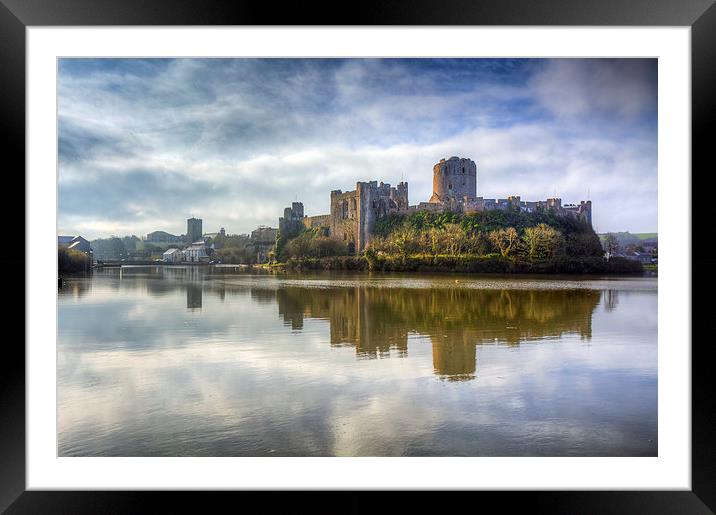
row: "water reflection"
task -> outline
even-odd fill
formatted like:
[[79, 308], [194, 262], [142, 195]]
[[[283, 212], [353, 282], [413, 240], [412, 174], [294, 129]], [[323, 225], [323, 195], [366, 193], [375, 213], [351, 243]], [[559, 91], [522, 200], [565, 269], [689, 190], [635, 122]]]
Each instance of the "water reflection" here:
[[615, 310], [618, 304], [619, 298], [619, 294], [617, 290], [609, 289], [605, 291], [605, 296], [604, 309], [609, 312], [610, 312]]
[[186, 299], [187, 309], [191, 311], [201, 310], [202, 306], [202, 297], [203, 295], [202, 286], [197, 284], [189, 283], [186, 287]]
[[261, 276], [200, 267], [132, 267], [69, 279], [58, 298], [58, 451], [61, 456], [399, 456], [403, 455], [474, 456], [656, 456], [657, 427], [656, 281], [487, 278], [456, 280], [451, 276]]
[[476, 345], [488, 343], [515, 345], [528, 341], [560, 337], [565, 334], [575, 334], [586, 340], [590, 339], [592, 314], [600, 300], [601, 292], [593, 290], [554, 291], [546, 290], [487, 290], [447, 288], [429, 290], [394, 288], [292, 288], [272, 290], [251, 289], [251, 298], [276, 298], [279, 313], [285, 324], [298, 331], [303, 328], [304, 318], [324, 319], [330, 322], [330, 344], [336, 346], [353, 345], [359, 358], [374, 358], [391, 356], [406, 357], [408, 353], [408, 338], [411, 333], [429, 336], [432, 344], [435, 374], [451, 379], [472, 379], [475, 374]]
[[[592, 333], [592, 316], [602, 297], [602, 291], [589, 289], [564, 290], [544, 289], [477, 289], [446, 287], [447, 281], [429, 289], [367, 286], [315, 287], [287, 286], [280, 281], [267, 278], [263, 280], [240, 274], [234, 283], [226, 280], [227, 272], [216, 273], [200, 267], [127, 267], [101, 273], [120, 277], [119, 283], [113, 283], [113, 290], [140, 290], [154, 297], [168, 296], [178, 291], [185, 291], [187, 312], [201, 312], [205, 294], [216, 297], [223, 303], [228, 293], [250, 296], [251, 301], [261, 306], [275, 306], [284, 325], [296, 333], [304, 329], [304, 319], [327, 320], [329, 329], [328, 342], [332, 347], [354, 347], [358, 359], [403, 358], [408, 357], [408, 342], [411, 335], [428, 337], [431, 343], [434, 374], [448, 380], [467, 380], [476, 378], [476, 345], [495, 344], [517, 346], [524, 342], [560, 338], [564, 335], [577, 335], [583, 340], [590, 340]], [[78, 281], [68, 283], [61, 294], [80, 296], [91, 290], [91, 281]], [[604, 310], [615, 310], [618, 296], [617, 290], [605, 290]]]
[[79, 275], [71, 276], [70, 279], [65, 278], [63, 281], [62, 286], [58, 288], [58, 295], [61, 297], [72, 297], [78, 299], [91, 292], [92, 287], [92, 283], [88, 276], [87, 275]]

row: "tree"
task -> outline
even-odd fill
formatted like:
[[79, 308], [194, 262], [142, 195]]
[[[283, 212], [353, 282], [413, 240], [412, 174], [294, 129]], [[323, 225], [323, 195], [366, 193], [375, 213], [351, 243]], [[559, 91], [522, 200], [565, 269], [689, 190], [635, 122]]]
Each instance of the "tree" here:
[[373, 250], [376, 255], [379, 253], [385, 253], [389, 252], [391, 248], [391, 244], [386, 237], [375, 235], [370, 239], [369, 247]]
[[284, 257], [293, 258], [309, 257], [318, 258], [342, 255], [346, 255], [348, 251], [346, 244], [342, 241], [336, 238], [327, 236], [319, 229], [311, 229], [303, 232], [298, 236], [287, 243], [284, 248], [283, 253]]
[[253, 264], [256, 260], [256, 256], [252, 249], [249, 249], [245, 247], [240, 248], [236, 247], [227, 247], [220, 249], [216, 249], [215, 254], [216, 258], [223, 263], [238, 264]]
[[533, 227], [528, 227], [524, 229], [523, 241], [527, 255], [530, 259], [539, 258], [547, 258], [554, 257], [558, 252], [561, 247], [562, 239], [561, 233], [553, 228], [543, 223], [541, 223]]
[[486, 233], [479, 231], [480, 232], [475, 232], [470, 236], [467, 237], [466, 244], [466, 251], [471, 254], [478, 255], [485, 255], [493, 251], [493, 245], [490, 239]]
[[58, 273], [66, 273], [86, 271], [91, 267], [91, 262], [89, 256], [82, 252], [64, 247], [60, 247], [58, 250]]
[[310, 243], [311, 235], [307, 232], [304, 233], [293, 239], [287, 242], [284, 248], [284, 255], [287, 257], [308, 257], [311, 250], [311, 241]]
[[130, 253], [136, 251], [137, 243], [141, 241], [137, 236], [134, 235], [130, 236], [126, 236], [121, 239], [127, 252]]
[[405, 257], [412, 252], [431, 254], [435, 257], [441, 254], [458, 254], [483, 255], [498, 251], [504, 256], [523, 255], [533, 258], [552, 258], [561, 253], [571, 257], [604, 256], [601, 240], [588, 222], [569, 216], [562, 216], [548, 209], [535, 212], [524, 212], [517, 210], [488, 210], [465, 214], [449, 212], [445, 213], [435, 213], [424, 211], [408, 214], [391, 214], [377, 219], [371, 245], [378, 254], [382, 252]]
[[518, 235], [516, 229], [513, 227], [509, 227], [505, 229], [499, 229], [491, 231], [489, 234], [490, 239], [500, 252], [503, 257], [508, 257], [509, 254], [518, 240]]
[[445, 249], [449, 255], [453, 256], [460, 254], [465, 245], [466, 239], [464, 231], [459, 224], [453, 223], [446, 223], [443, 228], [442, 231]]
[[112, 236], [110, 238], [93, 240], [91, 243], [95, 257], [102, 260], [118, 260], [129, 257], [124, 241], [120, 238]]
[[374, 270], [377, 266], [377, 252], [371, 243], [364, 251], [364, 255], [368, 264], [368, 270]]
[[618, 252], [619, 248], [619, 244], [618, 239], [616, 235], [612, 233], [607, 233], [604, 240], [604, 249], [607, 255], [607, 260], [613, 255]]
[[587, 256], [600, 257], [604, 256], [604, 249], [599, 238], [590, 227], [577, 232], [569, 229], [563, 230], [562, 234], [565, 246], [565, 251], [567, 255], [581, 257]]
[[215, 237], [211, 239], [211, 243], [213, 243], [215, 249], [219, 250], [225, 246], [226, 238], [226, 236], [219, 233]]
[[416, 234], [415, 230], [406, 224], [402, 226], [396, 231], [393, 233], [392, 242], [397, 252], [401, 257], [403, 263], [414, 248]]
[[427, 232], [427, 237], [429, 244], [430, 251], [435, 257], [439, 254], [441, 246], [441, 231], [435, 227], [431, 227]]

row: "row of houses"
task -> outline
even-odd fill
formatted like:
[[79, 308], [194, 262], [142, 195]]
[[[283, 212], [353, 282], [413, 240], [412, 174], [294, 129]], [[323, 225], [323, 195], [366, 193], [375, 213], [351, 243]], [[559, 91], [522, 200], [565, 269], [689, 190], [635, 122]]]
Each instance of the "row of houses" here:
[[204, 241], [200, 240], [183, 249], [171, 248], [165, 251], [162, 256], [163, 261], [172, 263], [191, 262], [208, 262], [210, 258], [207, 252], [207, 248]]
[[616, 254], [616, 256], [623, 257], [627, 259], [641, 262], [643, 264], [657, 264], [659, 259], [655, 257], [649, 252], [632, 251], [634, 252], [626, 252], [622, 254]]
[[612, 257], [624, 258], [630, 260], [637, 261], [643, 264], [657, 264], [659, 259], [650, 253], [637, 251], [631, 251], [629, 252], [614, 252], [616, 253], [605, 252], [604, 257], [608, 260]]

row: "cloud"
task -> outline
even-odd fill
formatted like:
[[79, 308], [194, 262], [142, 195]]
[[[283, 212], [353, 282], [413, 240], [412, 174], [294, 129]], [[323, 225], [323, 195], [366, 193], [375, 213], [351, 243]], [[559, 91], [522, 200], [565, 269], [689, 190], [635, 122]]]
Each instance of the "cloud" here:
[[592, 196], [596, 224], [603, 230], [651, 231], [656, 229], [656, 64], [646, 60], [360, 59], [62, 59], [59, 80], [59, 224], [61, 231], [96, 237], [118, 230], [139, 234], [159, 229], [181, 234], [188, 216], [202, 216], [207, 231], [224, 226], [231, 233], [247, 233], [260, 224], [275, 225], [285, 206], [300, 199], [309, 215], [328, 212], [330, 189], [353, 189], [358, 180], [409, 181], [412, 204], [430, 197], [432, 164], [454, 154], [473, 158], [478, 164], [478, 193], [499, 198], [516, 193], [529, 200], [557, 193], [568, 203]]
[[608, 116], [622, 118], [633, 118], [656, 111], [656, 61], [652, 59], [566, 59], [548, 60], [539, 72], [532, 77], [530, 84], [534, 90], [539, 103], [559, 117], [587, 119], [596, 116]]

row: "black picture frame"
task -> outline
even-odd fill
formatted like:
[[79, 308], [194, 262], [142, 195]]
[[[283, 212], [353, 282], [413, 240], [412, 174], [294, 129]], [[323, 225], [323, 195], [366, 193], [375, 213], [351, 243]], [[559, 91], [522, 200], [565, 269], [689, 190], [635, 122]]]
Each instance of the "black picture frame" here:
[[[25, 170], [25, 30], [27, 26], [145, 25], [401, 25], [680, 26], [691, 27], [692, 113], [692, 191], [707, 191], [704, 183], [712, 144], [709, 137], [715, 121], [716, 83], [716, 7], [713, 0], [635, 0], [630, 2], [581, 0], [512, 0], [494, 1], [456, 0], [399, 2], [395, 1], [364, 1], [348, 10], [339, 2], [287, 3], [279, 8], [271, 2], [192, 0], [0, 0], [0, 140], [5, 148], [6, 181], [6, 191], [22, 203], [26, 186], [18, 170]], [[554, 513], [713, 513], [716, 509], [716, 411], [708, 338], [698, 338], [710, 306], [705, 293], [710, 283], [701, 281], [692, 285], [692, 487], [690, 491], [481, 492], [469, 493], [480, 498], [498, 501], [502, 509], [525, 503], [533, 510]], [[26, 491], [25, 432], [25, 351], [18, 338], [5, 338], [4, 359], [0, 360], [0, 410], [0, 509], [12, 513], [89, 513], [145, 511], [147, 500], [177, 503], [185, 509], [190, 507], [188, 493]], [[707, 201], [692, 203], [692, 235], [707, 234]], [[333, 508], [348, 509], [369, 508], [370, 502], [354, 491]], [[715, 260], [706, 253], [692, 253], [691, 270], [707, 269]], [[3, 271], [19, 270], [25, 266], [23, 259], [2, 257]], [[408, 501], [424, 507], [435, 501], [426, 499], [424, 493], [413, 493]], [[10, 272], [6, 280], [14, 291], [20, 291], [20, 274]], [[210, 494], [203, 493], [191, 498], [205, 508]], [[316, 508], [310, 493], [299, 494], [298, 498]], [[283, 494], [271, 493], [272, 502], [289, 502]], [[235, 503], [232, 492], [217, 494]], [[15, 302], [15, 309], [25, 309], [25, 302]], [[452, 493], [454, 503], [466, 495]], [[238, 493], [248, 499], [259, 493]]]

